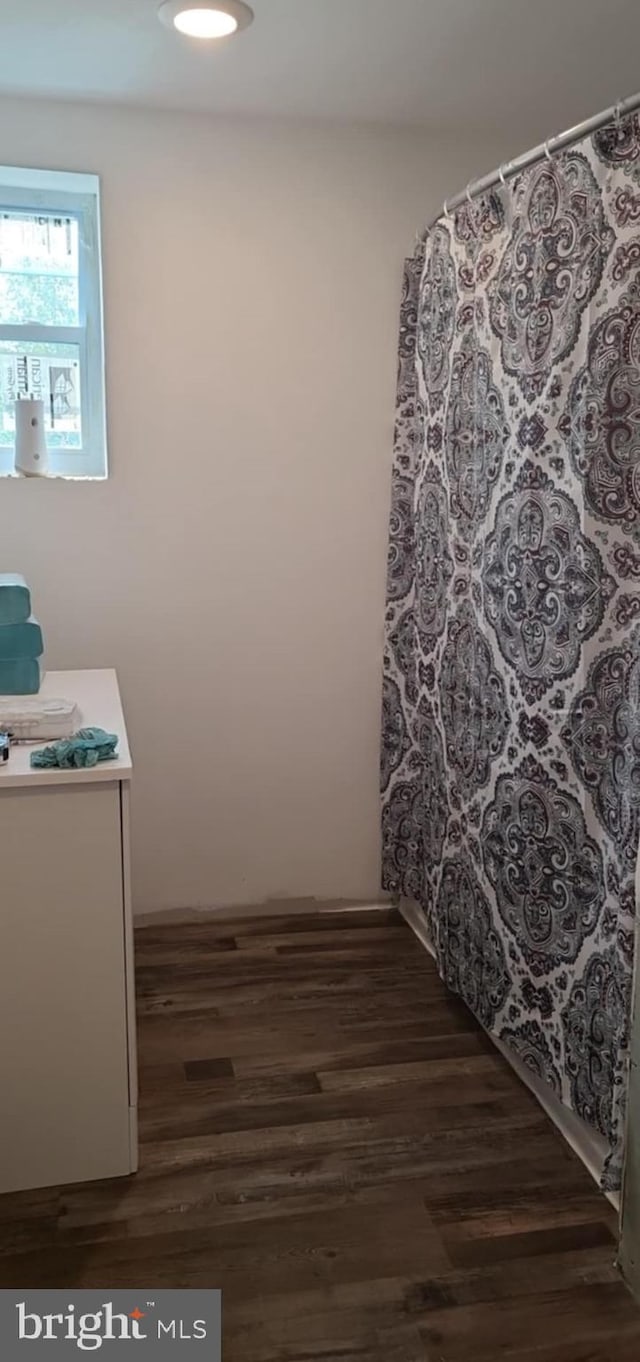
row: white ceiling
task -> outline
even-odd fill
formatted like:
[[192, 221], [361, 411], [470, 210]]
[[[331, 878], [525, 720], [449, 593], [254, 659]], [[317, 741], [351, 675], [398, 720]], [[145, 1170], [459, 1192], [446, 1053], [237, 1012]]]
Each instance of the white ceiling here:
[[478, 133], [513, 125], [521, 135], [543, 137], [640, 88], [640, 0], [252, 0], [256, 23], [241, 35], [218, 45], [199, 45], [166, 31], [156, 19], [157, 0], [0, 0], [0, 93], [94, 99], [231, 114], [330, 118], [420, 124], [443, 130], [478, 129]]

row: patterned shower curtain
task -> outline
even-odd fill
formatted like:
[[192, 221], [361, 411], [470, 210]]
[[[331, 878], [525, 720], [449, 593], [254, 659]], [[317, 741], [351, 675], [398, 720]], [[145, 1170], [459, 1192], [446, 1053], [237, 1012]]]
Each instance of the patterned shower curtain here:
[[441, 218], [406, 269], [402, 313], [387, 596], [382, 749], [383, 888], [417, 901], [425, 915], [442, 976], [482, 1022], [610, 1144], [604, 1185], [619, 1186], [623, 1134], [640, 794], [640, 124], [635, 114], [521, 174], [506, 187]]

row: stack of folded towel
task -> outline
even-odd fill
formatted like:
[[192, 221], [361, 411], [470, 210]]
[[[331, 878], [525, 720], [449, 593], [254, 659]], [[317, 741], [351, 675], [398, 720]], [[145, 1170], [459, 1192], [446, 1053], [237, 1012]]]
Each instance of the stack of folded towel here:
[[30, 695], [39, 693], [41, 679], [40, 660], [43, 653], [43, 639], [41, 627], [31, 613], [31, 599], [29, 589], [23, 577], [13, 574], [0, 574], [0, 695]]

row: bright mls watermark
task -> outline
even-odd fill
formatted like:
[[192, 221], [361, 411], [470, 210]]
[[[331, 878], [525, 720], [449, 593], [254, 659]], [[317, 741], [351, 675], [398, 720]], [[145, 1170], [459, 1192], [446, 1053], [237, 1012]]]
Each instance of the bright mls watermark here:
[[203, 1362], [221, 1362], [221, 1293], [217, 1291], [183, 1290], [79, 1291], [63, 1290], [16, 1291], [0, 1290], [0, 1357], [13, 1360], [25, 1356], [56, 1360], [89, 1353], [105, 1352], [108, 1357], [120, 1355], [126, 1350], [128, 1358], [180, 1359], [201, 1358]]

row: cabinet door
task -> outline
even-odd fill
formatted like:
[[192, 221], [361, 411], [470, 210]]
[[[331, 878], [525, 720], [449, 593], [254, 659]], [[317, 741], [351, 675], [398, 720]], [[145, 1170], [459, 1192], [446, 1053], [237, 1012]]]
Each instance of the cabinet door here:
[[119, 784], [112, 784], [1, 791], [0, 799], [0, 1190], [5, 1191], [113, 1176], [130, 1172], [128, 1077], [121, 834]]

